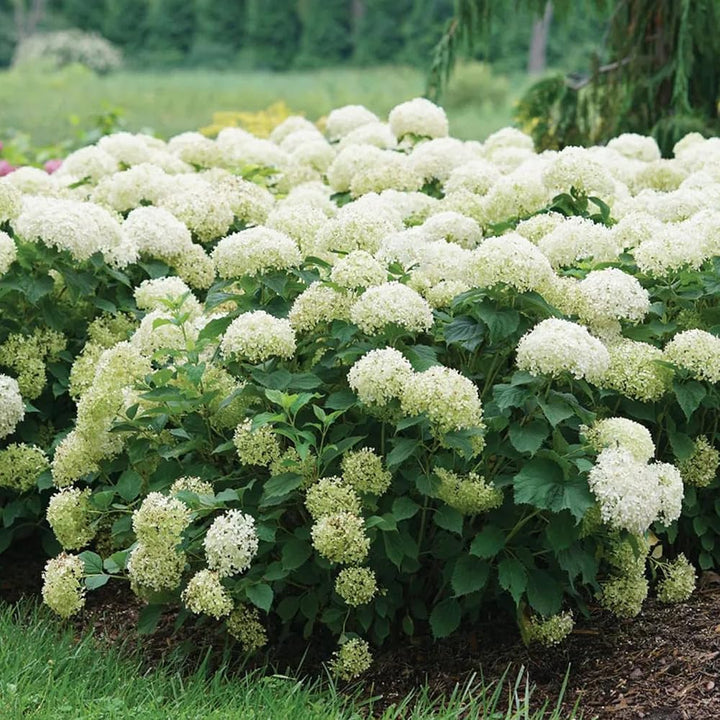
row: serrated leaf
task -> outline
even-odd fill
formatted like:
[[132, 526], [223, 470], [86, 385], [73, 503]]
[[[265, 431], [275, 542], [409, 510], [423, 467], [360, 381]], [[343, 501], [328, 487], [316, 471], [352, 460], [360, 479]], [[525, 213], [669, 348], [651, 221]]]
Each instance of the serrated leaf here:
[[518, 604], [527, 586], [528, 577], [526, 568], [522, 562], [516, 558], [506, 557], [501, 560], [498, 564], [498, 580], [501, 587], [510, 592], [516, 604]]
[[452, 598], [446, 598], [434, 607], [430, 615], [429, 620], [433, 635], [437, 639], [449, 636], [453, 632], [459, 627], [461, 619], [461, 610], [458, 601]]
[[567, 509], [579, 520], [594, 503], [594, 499], [589, 490], [586, 480], [580, 477], [566, 479], [562, 468], [555, 462], [547, 458], [535, 458], [524, 465], [523, 469], [513, 478], [515, 504], [528, 504], [537, 508], [558, 512]]
[[419, 511], [420, 507], [417, 503], [410, 498], [405, 496], [398, 496], [393, 502], [392, 509], [392, 513], [397, 522], [399, 521], [411, 518]]
[[444, 505], [435, 512], [433, 518], [434, 524], [441, 528], [460, 535], [462, 534], [464, 517], [457, 510], [446, 505]]
[[393, 448], [387, 456], [386, 462], [388, 469], [399, 465], [405, 460], [411, 456], [420, 445], [420, 441], [413, 438], [398, 438], [393, 441]]
[[434, 347], [426, 345], [415, 345], [404, 349], [404, 354], [416, 372], [422, 372], [436, 365], [440, 364], [437, 355], [437, 351]]
[[481, 344], [485, 335], [485, 325], [474, 318], [467, 315], [462, 315], [453, 319], [444, 329], [444, 336], [447, 344], [456, 344], [473, 353]]
[[296, 473], [284, 473], [271, 477], [265, 484], [263, 488], [263, 498], [262, 502], [283, 498], [301, 486], [304, 480], [302, 476]]
[[84, 551], [77, 556], [84, 562], [84, 571], [86, 575], [96, 575], [103, 574], [103, 560], [97, 553], [90, 551]]
[[509, 429], [509, 435], [510, 441], [514, 448], [519, 452], [534, 455], [540, 448], [550, 433], [550, 428], [544, 420], [537, 418], [525, 424], [513, 423]]
[[532, 393], [522, 386], [516, 386], [508, 384], [496, 384], [493, 389], [493, 398], [499, 409], [503, 411], [513, 407], [521, 407]]
[[505, 545], [506, 534], [502, 529], [494, 525], [486, 525], [476, 536], [471, 545], [469, 554], [482, 558], [493, 558]]
[[259, 584], [248, 587], [246, 593], [249, 600], [257, 607], [267, 612], [271, 609], [274, 593], [271, 587], [265, 583], [259, 583]]
[[673, 388], [675, 396], [687, 419], [689, 420], [700, 405], [700, 404], [707, 394], [706, 388], [700, 382], [692, 381], [683, 382], [673, 381]]
[[139, 615], [137, 626], [138, 633], [142, 635], [152, 633], [156, 628], [161, 616], [163, 606], [159, 604], [149, 604], [142, 608]]
[[487, 582], [489, 576], [490, 568], [488, 563], [480, 559], [466, 555], [461, 555], [456, 562], [451, 579], [451, 584], [456, 596], [460, 596], [475, 592], [483, 588]]
[[295, 538], [289, 540], [284, 544], [281, 555], [282, 559], [282, 566], [288, 570], [293, 570], [303, 565], [308, 560], [312, 553], [312, 549], [309, 543]]
[[198, 342], [205, 340], [213, 340], [223, 335], [232, 321], [232, 317], [220, 317], [209, 321], [198, 334]]
[[544, 570], [534, 569], [529, 573], [526, 590], [528, 601], [533, 608], [544, 617], [548, 617], [559, 612], [561, 608], [563, 594], [562, 587], [553, 576]]
[[574, 410], [564, 399], [552, 396], [547, 399], [538, 398], [538, 403], [548, 421], [555, 427], [562, 421], [571, 417], [574, 415]]
[[126, 502], [130, 502], [137, 498], [141, 491], [143, 486], [143, 478], [135, 471], [131, 469], [127, 469], [122, 474], [118, 480], [116, 487], [117, 492]]
[[110, 580], [110, 576], [106, 574], [97, 574], [93, 575], [90, 575], [85, 578], [85, 584], [88, 590], [93, 590], [103, 586]]

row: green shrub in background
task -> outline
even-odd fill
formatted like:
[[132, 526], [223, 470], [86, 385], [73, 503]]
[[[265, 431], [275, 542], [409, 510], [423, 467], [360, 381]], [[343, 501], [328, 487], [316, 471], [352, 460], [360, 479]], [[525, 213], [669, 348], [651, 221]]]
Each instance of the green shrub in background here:
[[166, 605], [180, 607], [179, 623], [199, 614], [221, 622], [248, 652], [289, 631], [321, 643], [329, 635], [340, 643], [330, 663], [341, 678], [355, 677], [369, 665], [373, 646], [424, 632], [445, 638], [492, 608], [514, 613], [526, 641], [556, 644], [573, 628], [573, 615], [597, 601], [621, 618], [637, 615], [653, 581], [660, 599], [674, 603], [688, 597], [696, 583], [693, 562], [712, 567], [717, 511], [718, 253], [712, 177], [702, 171], [716, 145], [692, 134], [663, 162], [653, 139], [626, 134], [605, 147], [536, 155], [527, 135], [505, 128], [481, 144], [450, 139], [444, 110], [418, 98], [393, 109], [385, 125], [363, 107], [344, 107], [328, 115], [324, 136], [304, 118], [290, 117], [265, 141], [228, 127], [214, 140], [189, 132], [168, 141], [118, 132], [72, 154], [51, 178], [20, 170], [0, 182], [2, 246], [0, 365], [5, 414], [0, 417], [4, 536], [10, 540], [39, 514], [50, 479], [58, 490], [48, 501], [47, 518], [64, 550], [46, 564], [43, 593], [47, 603], [65, 617], [82, 609], [86, 592], [122, 576], [147, 603], [140, 626], [150, 632]]
[[59, 69], [71, 64], [80, 64], [101, 75], [118, 69], [122, 64], [122, 54], [116, 47], [96, 33], [86, 33], [80, 30], [67, 30], [50, 33], [34, 34], [25, 39], [16, 47], [13, 59], [13, 67], [19, 67], [36, 64], [49, 69]]

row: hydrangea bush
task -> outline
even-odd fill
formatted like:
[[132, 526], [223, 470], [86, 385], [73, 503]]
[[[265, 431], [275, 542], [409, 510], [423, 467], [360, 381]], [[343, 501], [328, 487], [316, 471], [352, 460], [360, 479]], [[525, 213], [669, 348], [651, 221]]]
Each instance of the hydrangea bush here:
[[720, 141], [689, 135], [663, 160], [651, 138], [625, 134], [606, 146], [535, 154], [529, 137], [509, 128], [481, 142], [453, 140], [443, 110], [419, 98], [393, 108], [387, 124], [363, 107], [349, 106], [331, 112], [323, 133], [302, 117], [289, 117], [264, 140], [238, 128], [223, 128], [215, 139], [188, 132], [167, 142], [118, 132], [70, 155], [52, 176], [25, 167], [0, 181], [0, 393], [0, 476], [6, 544], [21, 534], [17, 518], [38, 516], [42, 504], [61, 551], [44, 569], [44, 600], [63, 617], [81, 610], [86, 593], [119, 576], [147, 603], [140, 624], [149, 632], [166, 604], [180, 607], [180, 620], [203, 615], [220, 624], [250, 653], [281, 633], [298, 632], [311, 639], [322, 626], [339, 641], [330, 666], [345, 679], [367, 668], [373, 645], [427, 631], [442, 638], [473, 622], [490, 605], [511, 608], [526, 640], [554, 645], [572, 630], [573, 616], [595, 601], [621, 617], [637, 615], [654, 581], [661, 600], [681, 602], [695, 587], [694, 562], [707, 569], [718, 560], [717, 412], [720, 371], [718, 160]]

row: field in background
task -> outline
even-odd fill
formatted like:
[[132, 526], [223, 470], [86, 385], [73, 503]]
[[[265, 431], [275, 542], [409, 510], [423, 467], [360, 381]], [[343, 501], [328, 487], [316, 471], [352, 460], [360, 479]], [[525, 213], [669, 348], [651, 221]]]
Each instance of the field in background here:
[[[314, 120], [345, 104], [364, 104], [382, 117], [396, 104], [423, 93], [425, 77], [419, 70], [404, 67], [391, 67], [364, 69], [329, 69], [291, 73], [191, 71], [142, 73], [123, 72], [98, 77], [78, 65], [60, 72], [24, 71], [0, 71], [0, 140], [12, 130], [29, 133], [37, 146], [54, 143], [73, 133], [72, 116], [81, 129], [93, 126], [93, 117], [112, 109], [120, 109], [127, 129], [131, 131], [150, 130], [163, 137], [208, 125], [214, 111], [232, 110], [257, 111], [283, 99], [290, 109]], [[492, 76], [486, 67], [476, 64], [459, 71], [444, 101], [450, 120], [451, 135], [464, 139], [480, 139], [511, 122], [512, 104], [528, 83], [524, 77], [515, 80], [502, 76]]]

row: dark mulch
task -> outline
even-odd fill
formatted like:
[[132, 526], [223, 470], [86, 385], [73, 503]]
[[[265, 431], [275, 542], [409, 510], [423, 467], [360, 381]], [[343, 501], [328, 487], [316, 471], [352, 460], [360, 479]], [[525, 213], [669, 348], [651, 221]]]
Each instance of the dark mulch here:
[[[577, 700], [587, 719], [596, 717], [600, 720], [720, 720], [720, 576], [707, 573], [699, 591], [686, 604], [666, 606], [649, 599], [642, 614], [631, 621], [620, 621], [599, 610], [579, 621], [570, 639], [557, 649], [525, 649], [513, 624], [487, 620], [454, 638], [434, 644], [429, 638], [419, 638], [379, 655], [369, 675], [364, 678], [364, 693], [380, 700], [374, 707], [381, 708], [397, 701], [426, 681], [440, 695], [450, 693], [457, 684], [465, 684], [474, 676], [492, 684], [506, 675], [506, 682], [512, 683], [522, 667], [535, 687], [534, 704], [540, 705], [546, 699], [554, 705], [570, 664], [566, 703], [570, 708]], [[211, 651], [218, 660], [242, 661], [236, 650], [226, 644], [215, 625], [175, 629], [175, 613], [166, 612], [153, 636], [140, 637], [133, 631], [142, 605], [124, 584], [113, 584], [89, 594], [86, 608], [74, 622], [78, 632], [91, 629], [101, 643], [139, 645], [145, 662], [151, 666], [180, 649], [191, 666]], [[14, 602], [22, 595], [38, 595], [43, 560], [31, 561], [26, 547], [21, 555], [14, 551], [0, 555], [0, 600]], [[329, 648], [304, 653], [305, 644], [289, 638], [270, 649], [269, 660], [277, 668], [297, 667], [302, 657], [302, 672], [318, 673]]]

